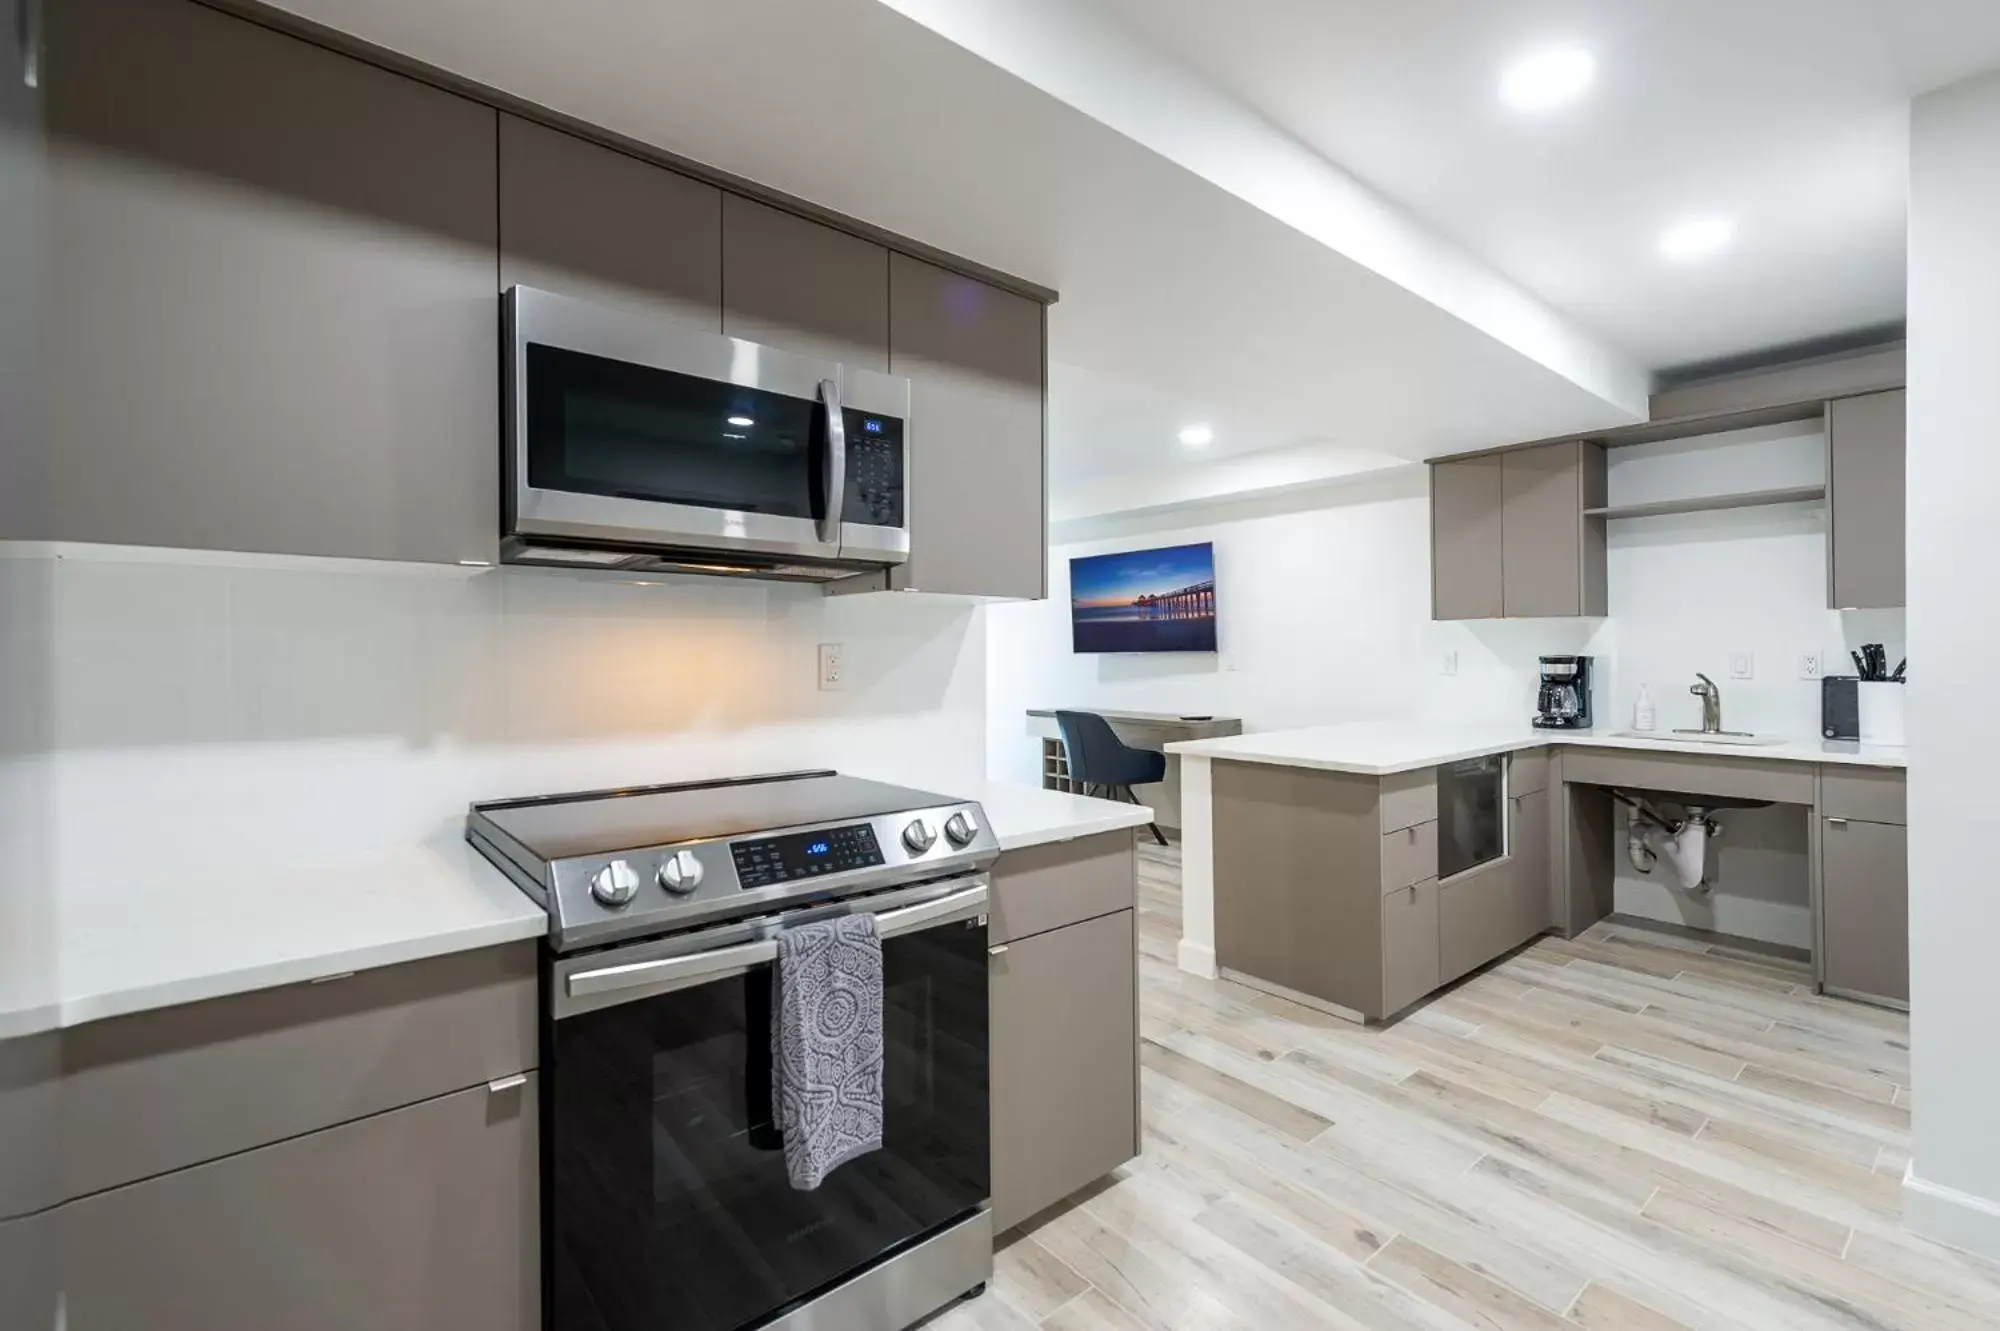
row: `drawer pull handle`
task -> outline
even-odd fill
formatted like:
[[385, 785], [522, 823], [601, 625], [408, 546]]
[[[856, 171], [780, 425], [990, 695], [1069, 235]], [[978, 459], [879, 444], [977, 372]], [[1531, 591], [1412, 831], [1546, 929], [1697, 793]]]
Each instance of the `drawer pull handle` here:
[[989, 947], [989, 956], [999, 956], [1007, 953], [1010, 945], [1004, 944]]
[[515, 1074], [490, 1081], [488, 1085], [489, 1093], [496, 1095], [516, 1090], [526, 1085], [527, 1078], [524, 1074]]
[[1846, 827], [1848, 824], [1849, 819], [1830, 817], [1825, 820], [1829, 826]]

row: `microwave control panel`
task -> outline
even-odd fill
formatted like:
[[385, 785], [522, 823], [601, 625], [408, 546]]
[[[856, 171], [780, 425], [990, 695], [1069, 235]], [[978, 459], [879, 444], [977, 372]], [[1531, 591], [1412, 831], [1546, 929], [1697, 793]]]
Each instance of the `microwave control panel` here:
[[796, 880], [882, 865], [885, 861], [871, 825], [863, 823], [829, 829], [729, 843], [741, 889], [749, 890]]
[[904, 421], [896, 417], [847, 407], [843, 411], [847, 452], [846, 487], [844, 521], [862, 525], [896, 527], [904, 526]]

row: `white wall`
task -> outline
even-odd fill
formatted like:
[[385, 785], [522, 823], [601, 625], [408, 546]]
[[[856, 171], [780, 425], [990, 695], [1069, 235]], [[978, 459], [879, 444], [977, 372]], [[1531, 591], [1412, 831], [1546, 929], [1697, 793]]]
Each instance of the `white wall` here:
[[[824, 599], [818, 588], [702, 578], [647, 585], [537, 569], [470, 572], [384, 564], [166, 556], [97, 549], [26, 563], [53, 573], [55, 853], [65, 887], [143, 888], [162, 868], [272, 857], [335, 857], [460, 835], [465, 805], [475, 799], [827, 765], [945, 789], [983, 777], [985, 651], [981, 610], [910, 595]], [[844, 643], [849, 688], [817, 691], [816, 643]]]
[[1993, 891], [1992, 849], [2000, 840], [2000, 806], [1994, 799], [1993, 761], [2000, 748], [2000, 712], [1986, 704], [2000, 647], [2000, 454], [1993, 424], [2000, 414], [2000, 71], [1919, 99], [1913, 104], [1909, 316], [1908, 604], [1912, 644], [1922, 663], [1913, 669], [1908, 705], [1914, 1156], [1906, 1191], [1906, 1224], [1925, 1233], [2000, 1259], [2000, 1025], [2000, 976], [1993, 953], [2000, 934], [2000, 892]]
[[[1422, 467], [1405, 467], [1314, 495], [1303, 510], [1291, 499], [1207, 509], [1203, 513], [1098, 525], [1096, 534], [1051, 549], [1050, 599], [989, 608], [989, 769], [995, 777], [1038, 782], [1037, 745], [1025, 736], [1023, 714], [1028, 707], [1078, 706], [1242, 717], [1247, 731], [1413, 715], [1526, 720], [1533, 707], [1535, 658], [1543, 653], [1587, 651], [1601, 626], [1591, 621], [1523, 621], [1435, 624], [1429, 618], [1428, 484]], [[1127, 548], [1213, 540], [1219, 586], [1217, 655], [1074, 655], [1069, 641], [1068, 562], [1077, 556]], [[1457, 674], [1442, 674], [1445, 653], [1457, 653]]]

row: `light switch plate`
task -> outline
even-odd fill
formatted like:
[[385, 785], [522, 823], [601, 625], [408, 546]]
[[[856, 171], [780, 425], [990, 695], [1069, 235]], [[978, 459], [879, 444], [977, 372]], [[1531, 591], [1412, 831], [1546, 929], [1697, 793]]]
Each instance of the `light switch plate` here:
[[1754, 652], [1733, 652], [1730, 658], [1730, 674], [1732, 679], [1747, 680], [1754, 678]]
[[820, 643], [818, 647], [818, 688], [823, 691], [837, 691], [845, 688], [844, 660], [844, 645], [837, 643]]
[[1442, 661], [1442, 673], [1446, 676], [1454, 676], [1458, 674], [1459, 659], [1458, 652], [1454, 650], [1443, 653]]

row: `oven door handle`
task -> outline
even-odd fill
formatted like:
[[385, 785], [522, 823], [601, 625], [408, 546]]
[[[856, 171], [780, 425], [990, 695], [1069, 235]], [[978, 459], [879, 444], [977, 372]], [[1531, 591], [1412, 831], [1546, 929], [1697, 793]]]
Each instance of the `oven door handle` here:
[[[776, 960], [778, 943], [773, 939], [762, 940], [691, 954], [571, 973], [564, 986], [568, 998], [576, 999], [642, 988], [659, 994], [741, 974]], [[975, 917], [987, 911], [989, 888], [982, 883], [925, 902], [876, 914], [879, 937], [887, 939]]]

